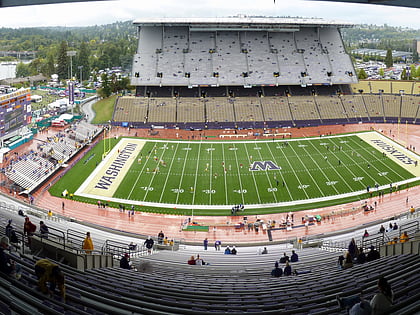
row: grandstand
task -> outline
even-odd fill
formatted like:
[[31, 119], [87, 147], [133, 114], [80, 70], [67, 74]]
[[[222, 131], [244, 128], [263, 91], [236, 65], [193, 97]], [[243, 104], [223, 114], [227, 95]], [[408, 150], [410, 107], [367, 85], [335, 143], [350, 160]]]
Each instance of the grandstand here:
[[309, 19], [233, 17], [231, 18], [155, 18], [137, 20], [133, 23], [138, 27], [139, 41], [137, 52], [133, 59], [133, 72], [132, 83], [136, 88], [136, 95], [150, 95], [149, 87], [182, 86], [192, 89], [203, 87], [237, 86], [241, 87], [264, 86], [295, 85], [304, 87], [315, 85], [335, 85], [356, 83], [357, 81], [352, 63], [345, 50], [339, 31], [339, 27], [352, 27], [349, 23], [328, 22], [321, 19]]

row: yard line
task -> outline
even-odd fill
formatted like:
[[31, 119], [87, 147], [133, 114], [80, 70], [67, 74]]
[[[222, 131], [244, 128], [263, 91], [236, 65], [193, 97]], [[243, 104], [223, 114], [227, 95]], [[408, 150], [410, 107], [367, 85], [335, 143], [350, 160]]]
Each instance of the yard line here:
[[[251, 172], [254, 183], [255, 186], [258, 199], [258, 202], [261, 203], [262, 203], [261, 201], [261, 197], [260, 197], [258, 189], [258, 185], [257, 185], [255, 177], [254, 172]], [[249, 159], [250, 155], [248, 151], [247, 146], [245, 143], [244, 146], [248, 157]], [[249, 162], [251, 163], [252, 161], [250, 160]]]
[[[212, 172], [213, 168], [213, 161], [212, 163], [213, 157], [213, 150], [210, 150], [210, 161], [209, 165], [210, 169], [209, 174], [210, 175], [209, 180], [209, 189], [211, 192], [212, 188], [212, 184], [213, 174]], [[210, 205], [211, 203], [212, 199], [211, 193], [210, 196]], [[210, 148], [213, 148], [213, 145], [212, 142]]]
[[172, 159], [168, 170], [164, 185], [162, 189], [160, 199], [159, 197], [159, 202], [161, 202], [165, 191], [168, 180], [171, 174], [172, 177], [172, 175], [171, 171], [173, 164], [173, 163], [177, 154], [177, 150], [178, 150], [179, 143], [177, 143], [174, 151], [172, 155]]
[[[202, 141], [200, 141], [198, 151], [198, 153], [196, 165], [196, 171], [194, 183], [194, 192], [192, 200], [192, 205], [196, 204], [195, 203], [196, 190], [198, 174], [199, 165], [201, 150]], [[210, 198], [210, 205], [211, 203], [211, 196]]]
[[[270, 178], [268, 174], [268, 170], [266, 168], [265, 172], [269, 186], [271, 187], [269, 188], [273, 188], [272, 184], [271, 183]], [[272, 190], [271, 192], [275, 200], [275, 202], [278, 202], [277, 197], [274, 191]], [[261, 153], [261, 150], [257, 150], [261, 160], [263, 160]], [[257, 187], [256, 187], [257, 189], [259, 188]], [[255, 144], [256, 146], [256, 143]]]
[[[159, 158], [158, 159], [156, 168], [155, 168], [155, 173], [154, 171], [148, 187], [152, 187], [151, 186], [154, 180], [156, 175], [159, 172], [156, 169], [157, 167], [160, 170], [159, 164], [160, 166], [160, 161], [161, 161], [164, 154], [166, 150], [167, 149], [163, 149], [161, 154]], [[148, 189], [147, 189], [145, 194], [144, 199], [146, 199], [148, 194], [150, 190]], [[157, 149], [156, 147], [155, 152]]]
[[[265, 143], [273, 159], [276, 163], [278, 166], [279, 164], [279, 163], [273, 153], [268, 142]], [[286, 188], [290, 198], [290, 200], [293, 200], [292, 196], [289, 189], [288, 185], [285, 185]], [[278, 171], [278, 173], [280, 176], [283, 182], [285, 182], [285, 179], [282, 172], [280, 171]], [[278, 143], [280, 142], [275, 142]]]
[[225, 202], [227, 206], [228, 204], [228, 200], [227, 183], [227, 173], [225, 171], [226, 164], [225, 163], [224, 145], [224, 143], [222, 143], [222, 144], [222, 152], [223, 164], [224, 162], [223, 167], [224, 180], [225, 188]]
[[[183, 169], [182, 170], [181, 177], [179, 183], [178, 190], [175, 203], [177, 204], [178, 202], [179, 197], [180, 193], [181, 186], [183, 178], [184, 178], [185, 166], [187, 162], [189, 153], [190, 150], [187, 150], [186, 155], [184, 159]], [[188, 149], [190, 146], [190, 142], [188, 142]]]
[[[140, 180], [141, 176], [143, 173], [147, 163], [150, 159], [150, 155], [151, 154], [147, 155], [147, 158], [136, 180], [128, 196], [128, 199], [131, 199], [131, 196], [133, 192], [136, 187], [139, 180]], [[156, 146], [156, 143], [155, 143], [150, 151], [154, 150]], [[143, 200], [145, 200], [145, 196], [144, 195]]]
[[[376, 164], [377, 166], [376, 162], [378, 162], [383, 165], [382, 166], [386, 167], [388, 171], [390, 171], [398, 176], [402, 179], [406, 179], [399, 174], [393, 169], [391, 169], [384, 163], [379, 159], [375, 158], [374, 157], [375, 163], [368, 162], [370, 161], [365, 158], [365, 155], [362, 155], [362, 159], [365, 160], [367, 166], [369, 164], [372, 168], [379, 172], [379, 169], [377, 169]], [[372, 156], [372, 152], [362, 146], [356, 141], [352, 139], [353, 143], [354, 141], [356, 145], [364, 151], [368, 153], [368, 155]], [[392, 180], [386, 175], [382, 177], [386, 178], [389, 182], [392, 182]], [[380, 151], [372, 147], [368, 148], [370, 149], [371, 148], [376, 151], [376, 152], [381, 153]], [[364, 139], [363, 142], [365, 142]]]
[[[309, 153], [305, 147], [303, 149], [307, 154], [313, 161], [317, 166], [318, 164], [318, 169], [321, 171], [325, 178], [326, 178], [327, 182], [331, 182], [331, 180], [325, 173], [322, 167], [320, 167], [318, 163], [313, 159], [312, 154], [309, 154]], [[352, 189], [348, 184], [346, 180], [338, 173], [335, 167], [333, 167], [329, 159], [327, 159], [327, 162], [338, 175], [348, 188], [352, 191]], [[318, 149], [313, 143], [313, 141], [309, 141], [309, 143], [319, 154], [322, 158], [322, 154]], [[332, 187], [336, 192], [338, 194], [340, 193], [336, 187], [334, 186], [336, 185], [330, 185], [334, 187]]]
[[326, 196], [325, 195], [317, 183], [317, 182], [313, 177], [309, 170], [307, 168], [305, 164], [304, 164], [299, 156], [293, 148], [293, 146], [291, 145], [287, 147], [290, 147], [292, 149], [295, 154], [296, 157], [300, 162], [306, 171], [306, 174], [309, 175], [309, 176], [315, 184], [315, 185], [318, 189], [322, 196]]
[[[241, 176], [240, 169], [237, 156], [237, 150], [234, 150], [235, 157], [236, 161], [237, 171], [238, 169], [238, 175], [240, 187], [241, 194], [242, 200], [242, 204], [245, 204], [243, 189], [242, 181]], [[233, 142], [233, 147], [236, 148], [236, 144], [234, 143]]]
[[[359, 163], [356, 162], [350, 155], [346, 153], [346, 150], [342, 150], [340, 151], [346, 154], [346, 158], [352, 161], [354, 163], [348, 165], [347, 163], [341, 164], [344, 165], [347, 170], [352, 174], [353, 178], [359, 177], [361, 176], [356, 174], [347, 166], [351, 165], [354, 165], [358, 167], [366, 177], [366, 174], [365, 170], [360, 167]], [[354, 148], [347, 143], [343, 143], [353, 151]], [[362, 181], [358, 181], [360, 185], [364, 188], [365, 188], [363, 183]], [[338, 159], [334, 151], [330, 152], [330, 153], [334, 155], [334, 157]], [[331, 145], [335, 145], [335, 143], [331, 141]], [[348, 185], [352, 191], [355, 188], [352, 188]], [[336, 172], [340, 175], [338, 176], [341, 176], [339, 172]], [[347, 184], [347, 181], [344, 182]]]

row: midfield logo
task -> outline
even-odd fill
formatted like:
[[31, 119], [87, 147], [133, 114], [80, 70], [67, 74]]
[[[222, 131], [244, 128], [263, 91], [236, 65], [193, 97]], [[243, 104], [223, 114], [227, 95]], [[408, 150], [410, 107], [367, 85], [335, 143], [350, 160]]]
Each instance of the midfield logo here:
[[281, 168], [271, 161], [256, 161], [252, 163], [250, 167], [250, 171], [258, 171], [275, 170], [280, 170]]

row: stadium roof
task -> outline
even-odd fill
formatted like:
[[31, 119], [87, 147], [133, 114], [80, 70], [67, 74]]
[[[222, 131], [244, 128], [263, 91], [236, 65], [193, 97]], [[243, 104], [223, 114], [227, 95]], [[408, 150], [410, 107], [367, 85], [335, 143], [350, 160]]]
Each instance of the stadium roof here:
[[181, 26], [179, 25], [202, 27], [211, 26], [219, 28], [223, 27], [227, 27], [231, 28], [238, 27], [242, 30], [249, 30], [250, 27], [259, 28], [269, 27], [274, 25], [282, 27], [305, 26], [309, 27], [314, 26], [320, 27], [321, 26], [346, 27], [355, 26], [351, 23], [342, 21], [329, 21], [319, 18], [289, 18], [267, 17], [234, 16], [236, 17], [210, 18], [142, 18], [134, 21], [133, 23], [139, 25], [148, 25], [152, 26], [161, 25], [174, 25]]

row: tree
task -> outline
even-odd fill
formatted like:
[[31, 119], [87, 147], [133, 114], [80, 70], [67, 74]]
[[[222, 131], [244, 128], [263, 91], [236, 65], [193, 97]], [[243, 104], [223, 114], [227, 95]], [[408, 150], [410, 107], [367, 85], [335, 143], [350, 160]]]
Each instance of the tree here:
[[407, 73], [406, 69], [404, 68], [401, 74], [401, 80], [408, 80]]
[[387, 68], [389, 68], [393, 66], [393, 62], [392, 51], [389, 47], [387, 50], [386, 56], [384, 61]]
[[77, 60], [77, 66], [79, 70], [77, 73], [77, 76], [79, 80], [85, 80], [89, 79], [90, 71], [90, 65], [89, 61], [90, 51], [88, 45], [84, 42], [82, 42], [80, 46], [80, 47]]
[[379, 70], [379, 75], [383, 78], [385, 75], [384, 70], [385, 69], [381, 68]]
[[30, 69], [29, 65], [25, 64], [21, 62], [17, 64], [16, 69], [16, 77], [20, 78], [22, 77], [26, 77], [30, 75]]
[[57, 67], [56, 71], [58, 75], [60, 80], [62, 80], [68, 78], [69, 61], [69, 57], [67, 56], [68, 46], [66, 41], [62, 41], [59, 48], [57, 60]]
[[108, 81], [108, 76], [106, 72], [104, 72], [101, 76], [102, 83], [102, 87], [98, 92], [101, 97], [106, 98], [110, 96], [111, 94], [111, 88]]
[[365, 79], [367, 79], [368, 76], [363, 68], [361, 68], [360, 70], [359, 68], [358, 74], [358, 78], [362, 80]]

